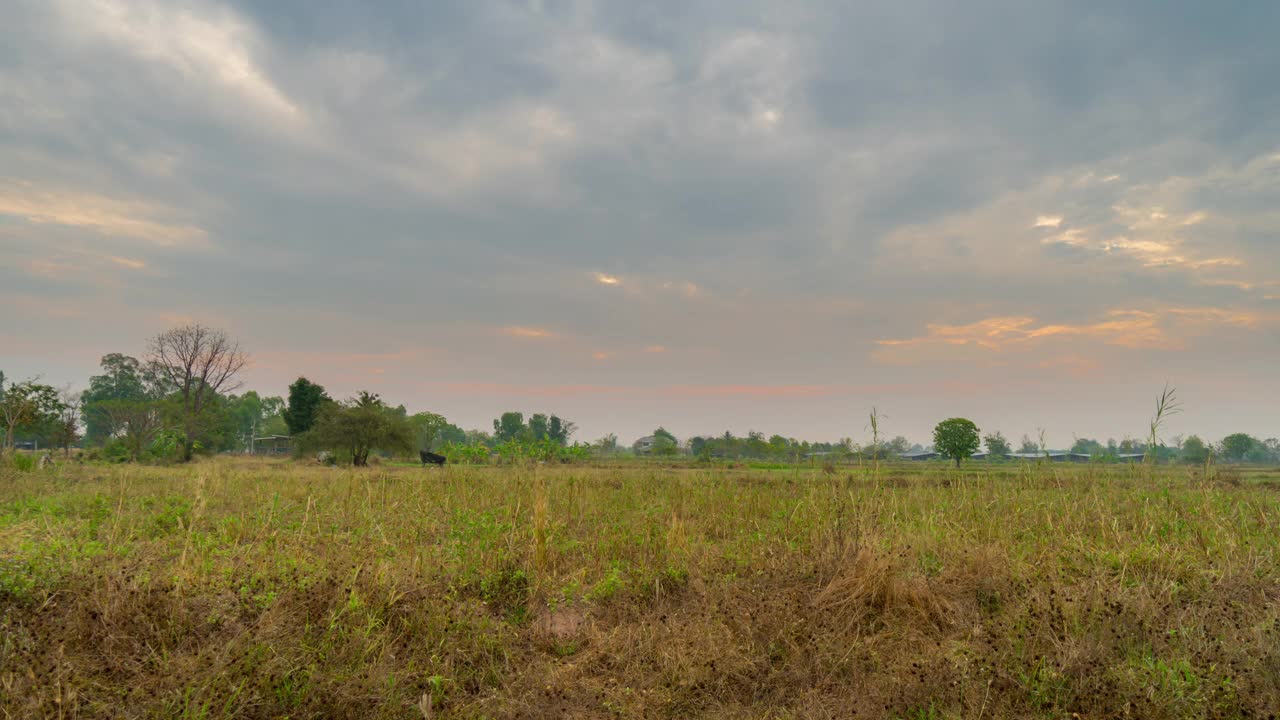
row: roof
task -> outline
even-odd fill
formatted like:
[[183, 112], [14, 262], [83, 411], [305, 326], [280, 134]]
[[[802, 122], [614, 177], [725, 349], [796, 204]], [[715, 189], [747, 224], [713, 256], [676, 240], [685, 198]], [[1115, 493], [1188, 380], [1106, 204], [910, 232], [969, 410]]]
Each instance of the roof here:
[[258, 437], [254, 438], [254, 442], [264, 441], [271, 440], [291, 440], [293, 436], [285, 435], [270, 435], [268, 436]]

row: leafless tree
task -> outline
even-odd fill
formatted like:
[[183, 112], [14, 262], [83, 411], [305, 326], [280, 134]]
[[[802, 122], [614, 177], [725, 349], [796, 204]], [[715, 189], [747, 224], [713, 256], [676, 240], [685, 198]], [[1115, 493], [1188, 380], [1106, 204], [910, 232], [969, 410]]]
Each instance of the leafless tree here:
[[128, 451], [130, 460], [137, 461], [146, 447], [156, 438], [163, 426], [159, 405], [149, 400], [122, 400], [114, 399], [101, 402], [98, 407], [105, 424], [110, 430], [111, 436], [119, 439]]
[[79, 427], [82, 410], [82, 393], [73, 391], [68, 384], [58, 390], [58, 412], [51, 439], [64, 450], [64, 456], [69, 456], [69, 446], [80, 439]]
[[248, 362], [248, 355], [224, 331], [193, 324], [172, 329], [153, 338], [150, 344], [148, 360], [157, 374], [172, 391], [183, 437], [182, 461], [189, 461], [192, 457], [199, 432], [217, 395], [233, 391], [239, 387], [236, 377]]

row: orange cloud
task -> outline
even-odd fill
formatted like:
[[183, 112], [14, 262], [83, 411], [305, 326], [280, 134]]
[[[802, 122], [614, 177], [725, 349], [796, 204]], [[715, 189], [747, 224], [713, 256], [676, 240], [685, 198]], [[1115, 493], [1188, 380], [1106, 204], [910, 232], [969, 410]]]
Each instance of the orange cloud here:
[[665, 353], [666, 351], [665, 346], [659, 345], [653, 345], [646, 347], [644, 351], [647, 353], [656, 354]]
[[51, 224], [88, 229], [105, 235], [133, 238], [164, 247], [202, 245], [206, 243], [206, 234], [202, 229], [189, 225], [168, 223], [154, 218], [162, 213], [161, 209], [144, 203], [121, 201], [95, 194], [35, 187], [32, 183], [23, 181], [0, 181], [0, 215], [16, 216], [35, 224]]
[[[964, 325], [928, 324], [924, 335], [912, 338], [880, 340], [877, 344], [886, 348], [902, 348], [916, 346], [971, 346], [997, 351], [1028, 346], [1038, 341], [1058, 337], [1082, 338], [1131, 349], [1150, 348], [1177, 349], [1186, 336], [1202, 333], [1205, 329], [1222, 326], [1249, 327], [1257, 325], [1261, 319], [1253, 313], [1219, 308], [1202, 307], [1198, 308], [1166, 308], [1158, 312], [1135, 310], [1112, 310], [1103, 321], [1083, 324], [1053, 324], [1037, 325], [1035, 318], [1022, 316], [988, 318]], [[881, 359], [889, 360], [893, 357], [881, 355]]]
[[618, 277], [600, 272], [596, 272], [594, 276], [597, 282], [604, 285], [613, 286], [620, 284], [620, 280]]
[[521, 326], [507, 326], [500, 329], [500, 332], [505, 335], [511, 337], [531, 339], [544, 339], [556, 337], [556, 333], [542, 328]]
[[115, 256], [109, 256], [108, 259], [119, 266], [134, 270], [141, 270], [146, 268], [146, 263], [143, 261], [130, 258]]

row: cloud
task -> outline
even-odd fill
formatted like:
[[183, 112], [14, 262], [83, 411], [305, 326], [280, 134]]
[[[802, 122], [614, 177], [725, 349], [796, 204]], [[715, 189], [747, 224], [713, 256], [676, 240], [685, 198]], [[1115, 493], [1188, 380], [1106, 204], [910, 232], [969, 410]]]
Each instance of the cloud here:
[[[376, 378], [378, 391], [485, 426], [506, 385], [622, 389], [558, 394], [584, 427], [629, 434], [683, 418], [697, 429], [748, 422], [823, 437], [859, 406], [890, 400], [907, 433], [926, 439], [939, 404], [934, 362], [962, 360], [976, 387], [1014, 383], [1068, 418], [1098, 418], [1079, 386], [1118, 398], [1153, 375], [1181, 373], [1189, 382], [1252, 385], [1251, 396], [1231, 401], [1231, 420], [1266, 416], [1278, 338], [1271, 331], [1280, 266], [1279, 86], [1272, 79], [1279, 8], [1256, 2], [1213, 14], [1150, 0], [1082, 6], [927, 0], [874, 6], [825, 0], [662, 3], [572, 2], [380, 3], [375, 13], [353, 4], [179, 0], [28, 0], [10, 4], [0, 27], [0, 255], [0, 288], [58, 307], [114, 310], [35, 323], [11, 313], [0, 319], [0, 335], [30, 337], [56, 360], [65, 337], [92, 337], [122, 352], [146, 340], [161, 309], [218, 323], [262, 352], [300, 353], [254, 376], [275, 385], [315, 366], [352, 388]], [[396, 348], [406, 334], [431, 338], [440, 350], [409, 360], [308, 355], [351, 340], [331, 328], [359, 326], [361, 348]], [[968, 394], [960, 411], [1024, 424], [1006, 393]], [[472, 398], [420, 383], [478, 383]], [[879, 387], [846, 388], [858, 376], [884, 378]], [[1102, 420], [1123, 433], [1134, 425], [1117, 414]], [[1236, 315], [1174, 311], [1214, 307]], [[1233, 373], [1215, 370], [1228, 350]]]
[[[929, 324], [924, 335], [906, 339], [886, 339], [877, 341], [878, 345], [887, 350], [930, 347], [935, 354], [947, 346], [970, 346], [993, 352], [1027, 349], [1053, 339], [1076, 339], [1133, 349], [1184, 349], [1186, 340], [1209, 330], [1223, 328], [1249, 328], [1258, 326], [1262, 321], [1261, 316], [1248, 311], [1206, 307], [1170, 307], [1157, 311], [1122, 309], [1109, 311], [1103, 319], [1089, 324], [1041, 323], [1031, 316], [992, 317], [961, 325]], [[879, 357], [892, 361], [896, 356], [891, 352], [882, 352]]]
[[667, 349], [661, 345], [650, 345], [645, 348], [644, 351], [651, 354], [658, 354], [665, 353]]
[[507, 326], [500, 329], [501, 334], [511, 337], [527, 339], [548, 339], [557, 337], [557, 333], [551, 331], [543, 328], [519, 326]]
[[111, 256], [107, 258], [116, 265], [132, 270], [144, 270], [147, 266], [144, 261], [131, 258], [116, 256]]
[[58, 0], [54, 4], [62, 14], [66, 31], [86, 43], [100, 43], [140, 60], [161, 65], [175, 72], [183, 81], [215, 88], [244, 106], [255, 109], [276, 122], [298, 125], [305, 121], [304, 113], [270, 78], [255, 57], [255, 48], [262, 44], [252, 24], [226, 8], [191, 2], [175, 4], [143, 0]]
[[207, 234], [200, 228], [186, 224], [166, 222], [155, 217], [169, 212], [165, 209], [141, 202], [122, 201], [93, 193], [70, 191], [40, 186], [28, 181], [0, 179], [0, 215], [14, 216], [35, 224], [46, 224], [88, 229], [100, 234], [143, 241], [159, 247], [202, 246], [207, 244]]

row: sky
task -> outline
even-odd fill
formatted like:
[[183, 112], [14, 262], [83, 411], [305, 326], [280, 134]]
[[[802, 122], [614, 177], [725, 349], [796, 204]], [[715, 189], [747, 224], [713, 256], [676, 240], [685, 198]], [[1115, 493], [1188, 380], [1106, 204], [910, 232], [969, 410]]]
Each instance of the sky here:
[[1166, 434], [1280, 436], [1280, 44], [1280, 4], [1166, 0], [1042, 2], [678, 0], [389, 0], [375, 4], [298, 0], [10, 0], [0, 33], [0, 371], [83, 387], [105, 353], [143, 354], [149, 336], [188, 321], [224, 328], [254, 356], [244, 387], [280, 396], [302, 374], [343, 398], [365, 388], [413, 411], [436, 410], [466, 428], [486, 427], [503, 410], [556, 413], [579, 423], [581, 441], [616, 432], [625, 443], [661, 425], [681, 436], [754, 430], [813, 439], [868, 438], [867, 413], [878, 407], [884, 432], [926, 443], [937, 420], [960, 415], [1015, 439], [1043, 428], [1053, 445], [1078, 437], [1141, 437], [1164, 384], [1175, 385], [1184, 407]]

